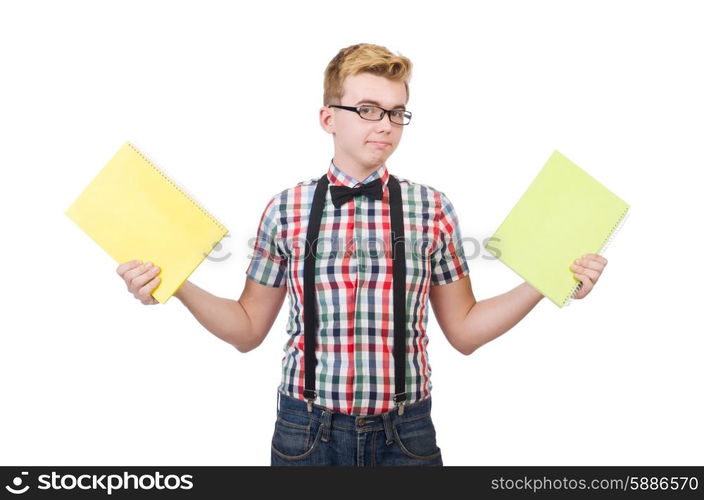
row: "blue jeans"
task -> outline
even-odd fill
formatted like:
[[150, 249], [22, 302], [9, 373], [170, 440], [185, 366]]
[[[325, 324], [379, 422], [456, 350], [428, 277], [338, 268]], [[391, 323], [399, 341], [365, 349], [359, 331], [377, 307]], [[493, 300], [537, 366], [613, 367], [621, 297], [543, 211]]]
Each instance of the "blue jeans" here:
[[430, 415], [431, 398], [406, 405], [403, 415], [399, 416], [396, 408], [383, 414], [361, 416], [342, 414], [314, 404], [312, 413], [307, 411], [306, 403], [278, 392], [277, 417], [271, 447], [271, 466], [442, 466], [441, 449], [437, 446], [435, 429]]

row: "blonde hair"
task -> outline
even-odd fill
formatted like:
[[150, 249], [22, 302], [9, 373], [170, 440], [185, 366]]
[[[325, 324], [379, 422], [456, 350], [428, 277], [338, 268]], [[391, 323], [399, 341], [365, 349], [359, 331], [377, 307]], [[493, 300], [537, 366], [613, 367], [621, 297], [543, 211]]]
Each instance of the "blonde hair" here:
[[334, 104], [339, 104], [343, 93], [344, 80], [348, 76], [366, 72], [393, 80], [403, 82], [406, 90], [406, 104], [409, 97], [409, 89], [408, 82], [411, 76], [412, 64], [409, 58], [401, 55], [395, 55], [385, 47], [366, 43], [362, 43], [349, 46], [340, 50], [337, 54], [329, 63], [325, 71], [323, 105]]

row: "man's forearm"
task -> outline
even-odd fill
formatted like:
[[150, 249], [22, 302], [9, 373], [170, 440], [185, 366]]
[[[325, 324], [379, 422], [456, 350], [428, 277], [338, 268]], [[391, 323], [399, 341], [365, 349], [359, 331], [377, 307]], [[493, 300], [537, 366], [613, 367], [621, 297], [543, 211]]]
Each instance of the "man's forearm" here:
[[491, 298], [479, 301], [471, 308], [465, 318], [459, 331], [461, 350], [464, 354], [469, 354], [478, 348], [508, 331], [527, 315], [540, 301], [544, 296], [525, 281], [524, 283], [505, 293]]
[[237, 300], [227, 299], [213, 295], [187, 280], [177, 291], [174, 295], [184, 304], [198, 321], [209, 331], [221, 339], [231, 344], [242, 352], [246, 352], [256, 345], [250, 321], [245, 310]]

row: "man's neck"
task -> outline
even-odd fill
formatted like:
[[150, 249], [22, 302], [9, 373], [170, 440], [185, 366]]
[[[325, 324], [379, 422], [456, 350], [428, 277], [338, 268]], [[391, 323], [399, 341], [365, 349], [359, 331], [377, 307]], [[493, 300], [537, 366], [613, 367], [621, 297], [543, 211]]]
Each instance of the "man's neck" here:
[[336, 167], [347, 175], [359, 182], [363, 181], [383, 165], [383, 163], [378, 165], [369, 167], [357, 164], [355, 162], [339, 159], [336, 155], [332, 161]]

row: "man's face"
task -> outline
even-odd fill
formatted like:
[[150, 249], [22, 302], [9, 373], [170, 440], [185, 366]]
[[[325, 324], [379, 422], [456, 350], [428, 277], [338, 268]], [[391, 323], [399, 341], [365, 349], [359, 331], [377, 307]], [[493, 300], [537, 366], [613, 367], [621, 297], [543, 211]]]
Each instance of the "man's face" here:
[[[335, 160], [340, 164], [372, 171], [381, 166], [394, 151], [399, 144], [404, 126], [390, 122], [388, 112], [380, 122], [362, 119], [356, 112], [337, 108], [322, 107], [320, 111], [321, 126], [334, 137], [335, 151]], [[346, 77], [343, 86], [344, 91], [339, 105], [356, 106], [363, 104], [373, 104], [386, 109], [405, 109], [406, 91], [403, 82], [392, 81], [386, 78], [368, 73], [362, 73]]]

